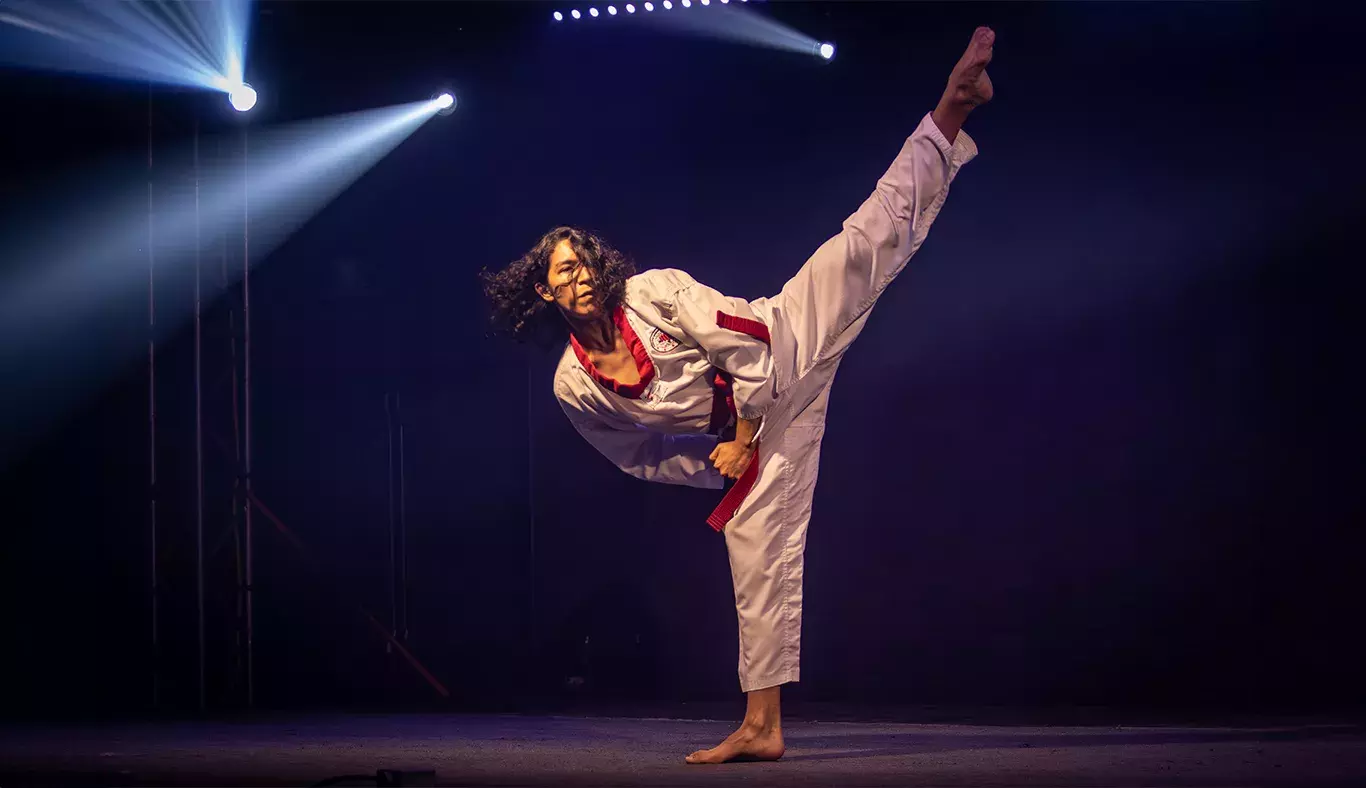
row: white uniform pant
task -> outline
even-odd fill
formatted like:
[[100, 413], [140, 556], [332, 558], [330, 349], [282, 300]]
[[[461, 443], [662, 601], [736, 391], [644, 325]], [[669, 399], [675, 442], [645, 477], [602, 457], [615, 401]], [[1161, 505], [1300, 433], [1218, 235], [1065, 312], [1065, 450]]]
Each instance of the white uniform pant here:
[[758, 470], [756, 481], [724, 531], [732, 571], [739, 628], [739, 676], [742, 690], [748, 692], [799, 680], [804, 552], [831, 384], [844, 353], [859, 335], [878, 297], [917, 251], [939, 211], [959, 166], [975, 154], [975, 146], [966, 135], [951, 147], [927, 116], [875, 191], [845, 223], [843, 231], [823, 244], [785, 285], [779, 295], [750, 302], [756, 314], [769, 327], [779, 399], [765, 414], [759, 433]]
[[[865, 324], [867, 313], [849, 321], [836, 350], [820, 360], [812, 353], [809, 372], [782, 394], [777, 404], [766, 417], [758, 452], [759, 470], [753, 486], [723, 531], [731, 565], [739, 629], [739, 677], [742, 691], [747, 692], [799, 680], [804, 549], [819, 466], [819, 457], [831, 385], [843, 353]], [[818, 252], [784, 289], [810, 293], [820, 291], [798, 280], [822, 277], [821, 268], [840, 268], [844, 262], [836, 255]], [[829, 304], [834, 310], [851, 313], [857, 299], [842, 305]], [[763, 299], [752, 302], [757, 312], [766, 317]], [[779, 343], [774, 323], [769, 323], [775, 346]], [[780, 331], [796, 337], [800, 332]]]

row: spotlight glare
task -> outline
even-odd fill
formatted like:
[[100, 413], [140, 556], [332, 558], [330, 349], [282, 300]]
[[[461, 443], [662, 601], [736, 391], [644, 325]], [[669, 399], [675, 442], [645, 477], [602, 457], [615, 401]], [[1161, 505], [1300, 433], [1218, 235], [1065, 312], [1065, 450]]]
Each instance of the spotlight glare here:
[[557, 10], [553, 15], [555, 21], [563, 21], [563, 14]]
[[645, 2], [643, 8], [648, 12], [652, 12], [654, 9], [654, 5], [650, 2]]
[[255, 105], [257, 101], [257, 93], [251, 86], [245, 83], [242, 83], [232, 88], [229, 94], [229, 100], [232, 107], [239, 112], [246, 112], [252, 109]]
[[577, 20], [581, 18], [581, 13], [576, 9], [571, 11], [571, 17]]
[[710, 0], [701, 0], [701, 4], [704, 6], [708, 6], [710, 4]]
[[664, 0], [663, 5], [664, 10], [671, 10], [673, 6], [671, 0]]
[[819, 44], [818, 55], [826, 60], [831, 60], [835, 53], [835, 48], [833, 44], [828, 42]]
[[719, 1], [723, 4], [728, 4], [729, 2], [729, 0], [721, 0]]
[[458, 102], [452, 92], [443, 91], [432, 96], [430, 103], [431, 108], [435, 110], [435, 114], [442, 116], [448, 116], [454, 112]]
[[625, 7], [628, 14], [632, 14], [635, 13], [635, 6], [632, 4], [627, 4]]
[[617, 13], [615, 6], [609, 6], [607, 10], [610, 15], [616, 15]]
[[595, 18], [599, 16], [599, 12], [595, 7], [590, 9], [590, 15]]
[[691, 8], [691, 0], [681, 0], [682, 7], [687, 8]]

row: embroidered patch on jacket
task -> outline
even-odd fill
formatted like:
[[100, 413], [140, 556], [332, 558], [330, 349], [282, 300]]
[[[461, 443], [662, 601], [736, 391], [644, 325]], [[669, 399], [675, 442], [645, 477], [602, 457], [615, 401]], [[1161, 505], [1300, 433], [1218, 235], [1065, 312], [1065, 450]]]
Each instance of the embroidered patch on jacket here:
[[677, 349], [679, 345], [678, 341], [666, 333], [655, 327], [650, 334], [650, 343], [653, 350], [660, 353], [668, 353]]

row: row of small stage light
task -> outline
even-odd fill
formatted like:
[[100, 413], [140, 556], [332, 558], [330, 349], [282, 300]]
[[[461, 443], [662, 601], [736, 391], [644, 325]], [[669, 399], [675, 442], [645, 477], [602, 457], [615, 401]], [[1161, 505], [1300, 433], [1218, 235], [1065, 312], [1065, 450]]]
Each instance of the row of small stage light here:
[[[825, 42], [813, 46], [814, 53], [826, 60], [831, 60], [836, 52], [833, 43]], [[661, 6], [664, 11], [672, 10], [674, 6], [673, 0], [662, 0]], [[571, 19], [578, 20], [582, 18], [582, 14], [577, 8], [568, 12]], [[643, 2], [642, 8], [646, 12], [653, 12], [655, 8], [654, 2]], [[565, 18], [564, 13], [558, 10], [553, 12], [553, 17], [556, 22], [562, 22]], [[630, 2], [623, 6], [627, 14], [635, 14], [636, 6]], [[605, 8], [609, 16], [615, 16], [619, 14], [615, 5], [609, 5]], [[596, 18], [600, 16], [599, 10], [595, 7], [589, 7], [588, 11], [589, 17]], [[685, 9], [691, 8], [694, 0], [678, 0], [681, 7]], [[711, 5], [711, 0], [696, 0], [700, 5], [707, 6]], [[717, 0], [720, 4], [725, 5], [729, 4], [730, 0]], [[737, 0], [741, 3], [745, 3], [749, 0]]]
[[[654, 2], [645, 2], [642, 7], [647, 13], [655, 10]], [[672, 0], [662, 0], [662, 8], [670, 11], [673, 7]], [[590, 7], [588, 11], [589, 15], [595, 18], [601, 15], [596, 7]], [[634, 14], [637, 8], [632, 4], [628, 3], [624, 7], [628, 14]], [[552, 17], [557, 21], [561, 21], [565, 18], [563, 12], [555, 11]], [[680, 4], [684, 9], [692, 7], [691, 0], [680, 0]], [[581, 12], [576, 9], [570, 12], [571, 17], [576, 20], [581, 18]], [[607, 9], [608, 14], [614, 16], [618, 13], [615, 6], [609, 5]], [[703, 6], [709, 6], [712, 0], [697, 0]], [[731, 0], [717, 0], [722, 4], [728, 4]], [[748, 0], [738, 0], [743, 3]]]

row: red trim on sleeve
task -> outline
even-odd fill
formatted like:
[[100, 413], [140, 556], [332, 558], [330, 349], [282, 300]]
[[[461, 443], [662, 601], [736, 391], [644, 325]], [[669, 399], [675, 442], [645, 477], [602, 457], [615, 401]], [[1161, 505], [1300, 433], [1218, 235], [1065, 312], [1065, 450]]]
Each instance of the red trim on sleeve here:
[[744, 333], [761, 340], [766, 344], [771, 344], [771, 339], [768, 327], [762, 322], [728, 314], [718, 311], [716, 320], [719, 327]]
[[593, 379], [603, 386], [624, 397], [638, 400], [654, 377], [655, 369], [647, 350], [626, 318], [624, 308], [618, 307], [613, 316], [613, 321], [625, 339], [635, 361], [640, 379], [636, 384], [624, 384], [604, 375], [595, 368], [587, 353], [571, 332], [570, 341], [573, 349], [580, 363]]
[[756, 443], [754, 454], [748, 467], [734, 486], [730, 489], [716, 508], [707, 519], [707, 523], [717, 532], [722, 531], [724, 527], [734, 516], [736, 512], [753, 487], [757, 478], [760, 462], [760, 456], [758, 444]]

